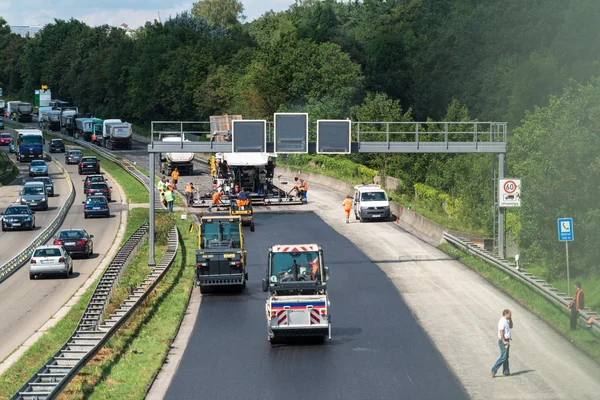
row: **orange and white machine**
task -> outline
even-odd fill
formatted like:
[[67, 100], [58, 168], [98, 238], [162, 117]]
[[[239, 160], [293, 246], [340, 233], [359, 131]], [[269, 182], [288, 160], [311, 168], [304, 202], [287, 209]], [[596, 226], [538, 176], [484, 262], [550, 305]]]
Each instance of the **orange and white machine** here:
[[263, 291], [270, 293], [266, 303], [266, 311], [268, 339], [272, 344], [278, 344], [282, 339], [297, 337], [314, 337], [321, 341], [327, 338], [331, 339], [331, 323], [329, 311], [330, 304], [327, 293], [328, 268], [324, 266], [323, 253], [321, 246], [317, 244], [294, 244], [290, 245], [276, 245], [269, 248], [267, 276], [263, 281], [262, 285]]

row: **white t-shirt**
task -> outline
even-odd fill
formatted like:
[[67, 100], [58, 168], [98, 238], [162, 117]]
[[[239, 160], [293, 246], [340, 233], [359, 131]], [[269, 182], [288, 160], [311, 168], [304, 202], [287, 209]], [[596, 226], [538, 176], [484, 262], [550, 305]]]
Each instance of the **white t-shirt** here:
[[503, 331], [504, 337], [504, 339], [511, 339], [511, 331], [508, 320], [506, 318], [502, 317], [501, 317], [498, 323], [498, 327], [497, 332], [499, 341], [500, 340], [502, 340], [502, 337], [500, 337], [500, 331]]

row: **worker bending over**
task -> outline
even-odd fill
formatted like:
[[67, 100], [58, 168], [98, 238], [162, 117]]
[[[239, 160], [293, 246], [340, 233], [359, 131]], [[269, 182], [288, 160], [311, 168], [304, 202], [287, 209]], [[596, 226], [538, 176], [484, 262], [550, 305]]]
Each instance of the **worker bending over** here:
[[218, 189], [212, 196], [212, 202], [208, 209], [210, 213], [212, 211], [212, 207], [214, 206], [218, 207], [221, 203], [221, 198], [223, 194], [222, 193], [220, 189]]
[[307, 203], [307, 197], [308, 185], [306, 180], [300, 179], [297, 177], [294, 178], [296, 186], [295, 184], [295, 186], [297, 193], [303, 197], [303, 203]]

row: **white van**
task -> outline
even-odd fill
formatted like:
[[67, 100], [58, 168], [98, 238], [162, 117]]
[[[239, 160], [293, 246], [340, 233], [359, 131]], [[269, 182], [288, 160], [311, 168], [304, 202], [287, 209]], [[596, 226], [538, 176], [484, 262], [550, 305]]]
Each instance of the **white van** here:
[[378, 185], [363, 185], [355, 186], [354, 199], [353, 203], [355, 218], [360, 221], [369, 220], [381, 220], [388, 221], [391, 215], [389, 200], [385, 191]]

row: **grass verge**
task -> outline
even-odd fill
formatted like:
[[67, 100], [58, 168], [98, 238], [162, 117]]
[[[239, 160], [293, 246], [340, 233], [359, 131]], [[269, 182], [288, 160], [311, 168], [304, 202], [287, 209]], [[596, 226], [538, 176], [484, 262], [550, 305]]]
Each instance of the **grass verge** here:
[[504, 272], [473, 255], [467, 253], [448, 244], [441, 244], [440, 249], [450, 255], [455, 257], [464, 264], [482, 276], [498, 288], [516, 300], [524, 307], [542, 319], [586, 353], [597, 362], [600, 363], [600, 340], [589, 331], [581, 327], [575, 331], [570, 331], [569, 315], [566, 308], [558, 308], [548, 301], [534, 290]]
[[[193, 268], [186, 267], [193, 263], [196, 239], [194, 234], [188, 234], [189, 220], [179, 220], [179, 214], [171, 215], [175, 220], [180, 232], [180, 249], [171, 267], [156, 288], [117, 333], [86, 367], [82, 369], [75, 379], [67, 387], [59, 399], [117, 399], [127, 398], [140, 399], [144, 398], [147, 388], [160, 368], [175, 336], [186, 309], [193, 286]], [[132, 209], [130, 214], [148, 216], [148, 209]]]
[[9, 160], [9, 156], [4, 152], [0, 152], [0, 175], [6, 172], [9, 167], [11, 169], [11, 173], [9, 174], [0, 181], [0, 187], [1, 187], [13, 181], [17, 176], [19, 172], [18, 168], [15, 168], [13, 163]]

